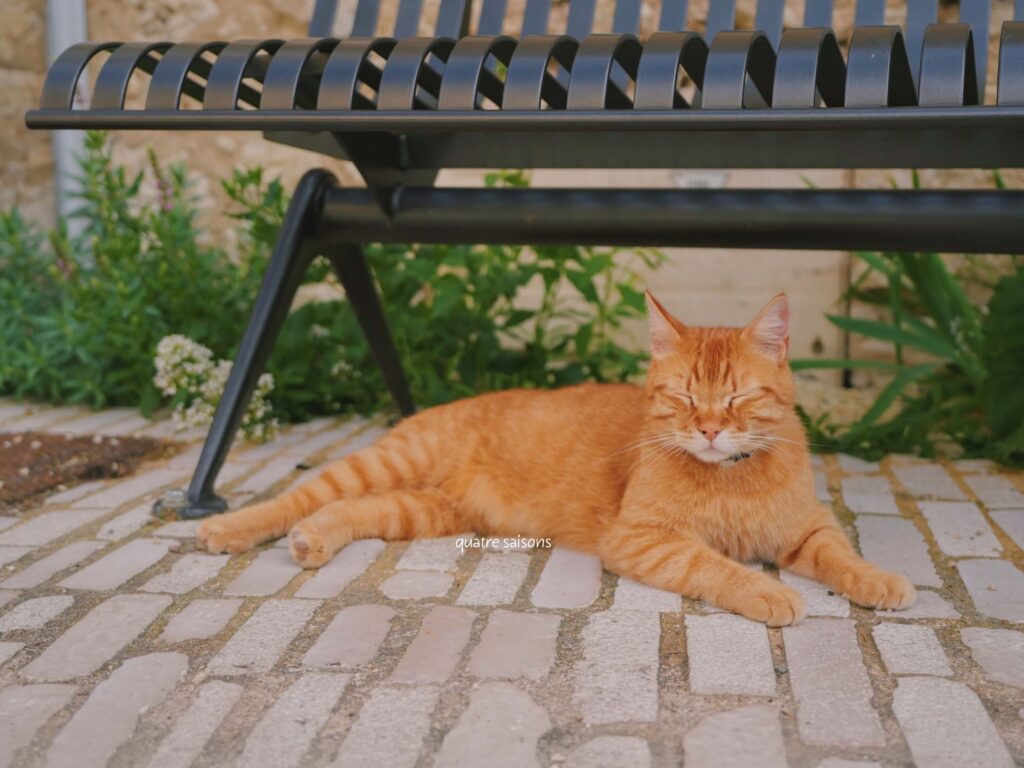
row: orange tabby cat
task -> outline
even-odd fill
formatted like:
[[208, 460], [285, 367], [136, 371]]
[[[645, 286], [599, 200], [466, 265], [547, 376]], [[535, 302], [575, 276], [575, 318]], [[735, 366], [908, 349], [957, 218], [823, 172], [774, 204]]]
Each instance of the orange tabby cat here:
[[395, 540], [451, 535], [471, 530], [483, 535], [549, 538], [563, 546], [598, 554], [609, 571], [704, 601], [772, 625], [793, 624], [806, 613], [799, 593], [767, 574], [740, 563], [763, 560], [816, 580], [866, 607], [903, 608], [915, 600], [915, 590], [904, 576], [880, 569], [858, 557], [829, 509], [816, 501], [804, 431], [794, 412], [793, 382], [787, 362], [789, 311], [785, 295], [776, 296], [745, 329], [685, 327], [648, 294], [652, 361], [646, 386], [586, 384], [554, 391], [518, 390], [489, 394], [426, 410], [400, 423], [376, 444], [329, 465], [319, 476], [274, 500], [203, 521], [197, 535], [208, 552], [239, 552], [288, 532], [291, 554], [305, 567], [319, 567], [353, 539], [373, 537]]

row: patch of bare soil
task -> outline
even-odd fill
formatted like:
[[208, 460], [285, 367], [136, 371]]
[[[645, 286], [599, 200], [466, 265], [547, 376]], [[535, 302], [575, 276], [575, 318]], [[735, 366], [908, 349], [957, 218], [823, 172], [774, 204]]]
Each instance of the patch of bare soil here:
[[131, 474], [142, 461], [162, 457], [177, 452], [176, 444], [145, 438], [90, 436], [77, 436], [31, 432], [0, 433], [0, 508], [23, 506], [26, 502], [52, 491], [62, 490], [89, 480], [121, 477]]

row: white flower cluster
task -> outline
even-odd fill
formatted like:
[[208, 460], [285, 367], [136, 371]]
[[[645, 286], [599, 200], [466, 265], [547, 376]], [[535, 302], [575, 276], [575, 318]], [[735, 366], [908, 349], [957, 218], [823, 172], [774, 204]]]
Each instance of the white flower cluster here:
[[[215, 361], [212, 351], [184, 335], [175, 334], [164, 337], [157, 345], [154, 382], [163, 394], [175, 401], [173, 419], [179, 430], [190, 428], [205, 428], [211, 423], [216, 406], [222, 395], [233, 364], [228, 360]], [[279, 424], [271, 415], [271, 404], [268, 398], [274, 387], [274, 380], [272, 374], [264, 373], [259, 378], [255, 390], [242, 420], [242, 430], [246, 439], [255, 442], [264, 442], [276, 436]]]

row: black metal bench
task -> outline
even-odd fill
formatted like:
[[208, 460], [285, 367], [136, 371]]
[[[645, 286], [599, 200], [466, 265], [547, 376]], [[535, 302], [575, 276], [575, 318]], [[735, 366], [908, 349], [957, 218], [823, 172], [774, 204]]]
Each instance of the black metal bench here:
[[[312, 170], [298, 185], [188, 493], [187, 518], [224, 510], [213, 484], [303, 275], [317, 253], [331, 260], [402, 414], [412, 413], [413, 405], [361, 245], [370, 242], [566, 243], [682, 246], [1018, 252], [1024, 250], [1024, 191], [549, 189], [450, 189], [432, 185], [441, 168], [1000, 168], [1024, 166], [1024, 0], [1016, 0], [1016, 18], [1002, 27], [995, 103], [985, 104], [990, 0], [960, 0], [959, 23], [935, 24], [938, 0], [908, 0], [905, 29], [884, 25], [884, 0], [858, 0], [853, 36], [844, 54], [832, 31], [833, 0], [807, 0], [803, 28], [783, 29], [784, 0], [759, 0], [754, 30], [735, 29], [736, 0], [712, 0], [703, 35], [687, 30], [687, 0], [662, 3], [657, 33], [638, 38], [642, 0], [617, 0], [611, 33], [593, 34], [596, 0], [571, 0], [565, 32], [550, 31], [551, 0], [526, 0], [518, 36], [505, 36], [507, 0], [480, 0], [478, 20], [471, 31], [472, 0], [440, 0], [433, 37], [417, 37], [424, 0], [400, 0], [391, 37], [376, 37], [379, 0], [359, 0], [349, 38], [334, 39], [336, 0], [317, 0], [307, 39], [193, 43], [85, 43], [70, 48], [51, 66], [39, 108], [26, 116], [30, 128], [261, 130], [269, 139], [353, 161], [368, 187], [344, 190], [326, 170]], [[75, 89], [100, 54], [109, 54], [98, 71], [89, 108], [74, 109]], [[144, 108], [125, 107], [130, 80], [147, 75]]]

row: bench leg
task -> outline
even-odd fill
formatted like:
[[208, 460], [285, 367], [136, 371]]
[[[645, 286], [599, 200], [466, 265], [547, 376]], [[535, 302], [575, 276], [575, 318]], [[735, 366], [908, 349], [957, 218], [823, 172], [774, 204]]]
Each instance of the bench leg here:
[[[296, 292], [317, 251], [317, 237], [323, 192], [336, 185], [336, 178], [324, 169], [309, 172], [300, 180], [285, 217], [223, 395], [218, 405], [187, 494], [185, 506], [174, 505], [178, 517], [188, 519], [202, 517], [226, 510], [227, 502], [214, 493], [214, 483], [227, 455], [259, 377], [265, 368], [275, 341], [284, 323]], [[153, 510], [158, 514], [171, 503], [159, 500]]]
[[357, 245], [346, 245], [340, 252], [329, 254], [328, 258], [343, 287], [369, 345], [375, 361], [382, 373], [389, 390], [402, 416], [410, 416], [415, 408], [404, 372], [388, 326], [366, 257], [361, 247]]

